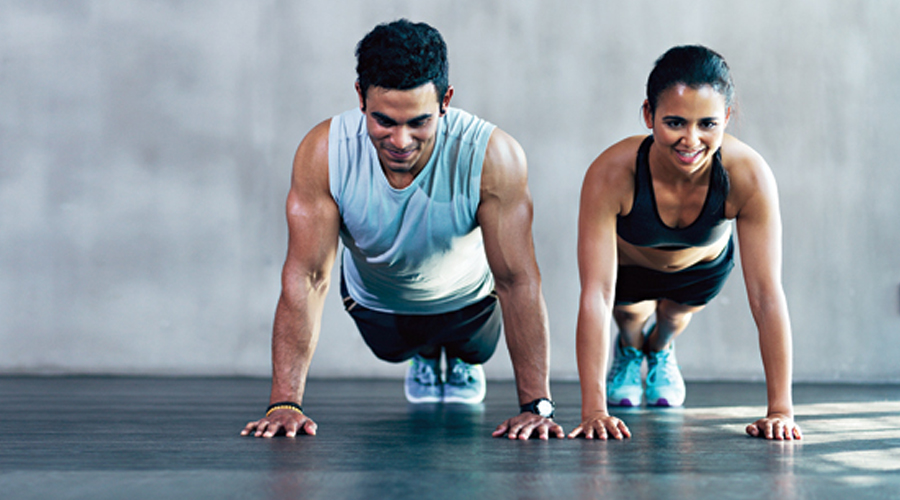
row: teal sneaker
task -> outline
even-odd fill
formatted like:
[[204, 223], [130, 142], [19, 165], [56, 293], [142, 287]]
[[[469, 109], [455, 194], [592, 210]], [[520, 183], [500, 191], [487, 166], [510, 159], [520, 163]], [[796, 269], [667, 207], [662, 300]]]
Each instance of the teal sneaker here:
[[449, 358], [448, 361], [446, 382], [444, 386], [443, 401], [449, 403], [477, 404], [483, 402], [486, 392], [486, 381], [484, 371], [480, 364], [468, 364], [457, 358]]
[[646, 393], [648, 405], [666, 407], [679, 406], [683, 405], [686, 395], [686, 390], [683, 378], [677, 365], [673, 341], [668, 348], [661, 351], [647, 353], [648, 365], [648, 371], [646, 383]]
[[616, 336], [613, 363], [607, 377], [607, 403], [612, 406], [640, 406], [643, 392], [641, 380], [641, 367], [644, 355], [641, 350], [631, 347], [622, 347], [619, 336]]
[[440, 359], [427, 359], [417, 355], [411, 359], [406, 375], [404, 387], [406, 399], [411, 403], [428, 403], [441, 402], [443, 395], [443, 385], [439, 375], [440, 371], [439, 367]]

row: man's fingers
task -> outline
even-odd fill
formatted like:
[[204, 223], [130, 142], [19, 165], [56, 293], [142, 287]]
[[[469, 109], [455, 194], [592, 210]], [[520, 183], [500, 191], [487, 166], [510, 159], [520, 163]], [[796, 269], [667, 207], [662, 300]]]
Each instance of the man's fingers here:
[[263, 438], [270, 438], [275, 436], [282, 426], [276, 422], [271, 422], [267, 425], [266, 430], [263, 434]]
[[524, 424], [518, 433], [518, 439], [522, 440], [526, 440], [530, 438], [534, 430], [535, 426], [534, 424]]
[[257, 421], [252, 421], [248, 423], [247, 423], [245, 427], [242, 429], [240, 434], [243, 436], [247, 436], [248, 435], [255, 429], [257, 425]]
[[564, 430], [561, 425], [556, 424], [554, 423], [553, 427], [553, 431], [557, 438], [559, 439], [563, 439], [565, 438], [565, 434]]

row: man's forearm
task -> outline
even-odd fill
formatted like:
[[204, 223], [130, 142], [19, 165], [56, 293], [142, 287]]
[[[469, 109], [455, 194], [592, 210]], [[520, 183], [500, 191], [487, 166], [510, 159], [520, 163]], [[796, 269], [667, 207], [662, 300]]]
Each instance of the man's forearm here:
[[272, 346], [272, 386], [270, 402], [292, 401], [302, 403], [308, 371], [318, 338], [319, 322], [314, 320], [316, 307], [309, 302], [315, 302], [315, 296], [311, 294], [299, 304], [291, 304], [282, 293], [277, 307], [273, 329]]
[[542, 397], [550, 397], [549, 376], [549, 328], [545, 303], [538, 283], [525, 283], [497, 287], [502, 309], [506, 342], [508, 347], [515, 374], [518, 396], [521, 405]]

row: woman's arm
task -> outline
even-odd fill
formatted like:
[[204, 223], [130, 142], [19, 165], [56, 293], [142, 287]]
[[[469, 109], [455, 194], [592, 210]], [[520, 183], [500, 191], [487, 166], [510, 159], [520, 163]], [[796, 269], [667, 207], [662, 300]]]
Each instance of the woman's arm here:
[[800, 428], [794, 421], [792, 398], [792, 353], [791, 328], [787, 304], [781, 281], [782, 263], [782, 228], [776, 183], [773, 174], [764, 160], [748, 147], [744, 146], [748, 151], [738, 156], [742, 169], [733, 169], [737, 175], [733, 175], [734, 189], [745, 198], [737, 214], [737, 229], [744, 277], [751, 311], [758, 330], [760, 350], [766, 376], [768, 400], [767, 416], [749, 425], [746, 430], [749, 435], [779, 440], [801, 439], [802, 435]]
[[617, 252], [616, 218], [622, 209], [622, 200], [633, 193], [633, 176], [630, 169], [621, 165], [622, 158], [617, 158], [615, 146], [596, 159], [587, 172], [582, 189], [579, 213], [578, 238], [578, 259], [581, 289], [576, 332], [576, 350], [582, 399], [582, 423], [569, 434], [570, 439], [581, 435], [589, 439], [597, 438], [601, 439], [630, 437], [631, 433], [623, 421], [608, 414], [605, 380], [610, 343], [610, 330], [618, 265]]

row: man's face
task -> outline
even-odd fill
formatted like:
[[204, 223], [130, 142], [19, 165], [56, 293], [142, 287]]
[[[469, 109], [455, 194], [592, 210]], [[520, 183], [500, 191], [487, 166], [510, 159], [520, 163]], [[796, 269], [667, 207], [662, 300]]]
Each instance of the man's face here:
[[442, 101], [444, 106], [438, 101], [434, 85], [430, 82], [421, 86], [407, 90], [400, 90], [372, 87], [368, 89], [364, 106], [362, 97], [360, 93], [360, 106], [366, 116], [367, 130], [386, 176], [392, 185], [403, 187], [409, 184], [428, 162], [434, 147], [438, 122], [452, 95], [452, 87]]

